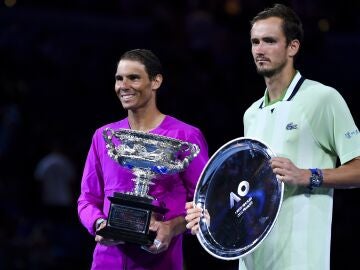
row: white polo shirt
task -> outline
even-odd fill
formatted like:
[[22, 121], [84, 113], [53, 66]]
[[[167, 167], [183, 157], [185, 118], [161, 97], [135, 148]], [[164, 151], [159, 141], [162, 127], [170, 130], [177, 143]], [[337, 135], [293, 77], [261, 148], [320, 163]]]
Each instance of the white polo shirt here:
[[[267, 91], [266, 89], [264, 97], [253, 103], [244, 114], [244, 136], [262, 140], [278, 156], [289, 158], [300, 168], [335, 168], [338, 156], [342, 165], [343, 164], [360, 155], [360, 132], [356, 126], [346, 103], [340, 94], [334, 89], [315, 81], [304, 79], [298, 71], [287, 90], [283, 100], [264, 107]], [[333, 197], [333, 189], [325, 188], [317, 188], [312, 191], [305, 187], [285, 185], [284, 200], [277, 221], [269, 235], [255, 251], [244, 259], [248, 269], [269, 270], [330, 270], [330, 251], [331, 229]], [[240, 270], [243, 262], [240, 259]]]

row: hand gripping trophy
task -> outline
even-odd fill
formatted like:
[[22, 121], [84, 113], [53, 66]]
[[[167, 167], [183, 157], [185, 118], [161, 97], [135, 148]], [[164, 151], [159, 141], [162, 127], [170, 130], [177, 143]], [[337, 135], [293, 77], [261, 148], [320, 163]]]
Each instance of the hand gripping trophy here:
[[[106, 128], [103, 132], [103, 136], [108, 150], [108, 155], [122, 166], [133, 171], [135, 185], [133, 191], [125, 193], [115, 192], [113, 196], [108, 198], [111, 202], [110, 206], [107, 225], [96, 233], [102, 236], [142, 245], [147, 245], [153, 243], [155, 236], [155, 232], [149, 231], [149, 227], [151, 216], [163, 216], [168, 210], [153, 197], [148, 194], [149, 190], [149, 186], [155, 184], [151, 181], [158, 175], [165, 174], [175, 174], [187, 168], [190, 163], [198, 154], [200, 150], [198, 145], [176, 139], [144, 132], [126, 129], [114, 130], [110, 128]], [[118, 144], [114, 143], [113, 138], [117, 138]]]

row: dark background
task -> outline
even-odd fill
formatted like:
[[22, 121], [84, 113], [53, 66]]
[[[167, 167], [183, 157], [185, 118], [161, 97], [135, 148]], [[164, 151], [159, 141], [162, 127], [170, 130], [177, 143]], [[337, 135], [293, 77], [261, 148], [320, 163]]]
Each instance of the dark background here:
[[[256, 74], [250, 51], [249, 32], [249, 20], [263, 8], [271, 5], [276, 1], [207, 0], [167, 1], [127, 0], [73, 0], [31, 1], [1, 0], [0, 5], [0, 169], [0, 269], [89, 269], [94, 243], [93, 239], [79, 223], [76, 212], [76, 200], [79, 193], [82, 169], [94, 130], [103, 124], [121, 119], [126, 115], [113, 91], [116, 63], [123, 52], [135, 48], [149, 48], [163, 61], [165, 80], [159, 95], [159, 106], [162, 111], [201, 128], [206, 137], [212, 154], [227, 141], [243, 135], [242, 116], [246, 108], [263, 94], [265, 88], [263, 79]], [[337, 1], [333, 3], [323, 0], [295, 0], [291, 1], [277, 1], [292, 6], [302, 19], [305, 32], [305, 39], [297, 67], [305, 77], [335, 87], [345, 98], [356, 122], [360, 121], [360, 112], [357, 106], [360, 78], [358, 74], [360, 39], [359, 1]], [[64, 151], [76, 167], [77, 177], [72, 186], [74, 203], [60, 215], [49, 212], [41, 200], [41, 186], [34, 178], [34, 170], [40, 159], [50, 151], [50, 146], [55, 139], [61, 141]], [[360, 221], [358, 216], [359, 190], [335, 190], [331, 260], [332, 269], [352, 269], [357, 263]], [[237, 269], [237, 261], [220, 261], [207, 254], [200, 246], [196, 238], [187, 236], [184, 244], [187, 269], [194, 269], [200, 266], [227, 269]]]

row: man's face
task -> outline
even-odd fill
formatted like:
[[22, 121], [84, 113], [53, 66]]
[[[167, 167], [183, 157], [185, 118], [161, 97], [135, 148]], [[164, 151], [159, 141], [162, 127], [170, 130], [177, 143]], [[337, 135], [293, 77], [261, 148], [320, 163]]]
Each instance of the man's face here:
[[266, 77], [271, 77], [274, 75], [279, 73], [288, 63], [288, 47], [286, 43], [286, 38], [283, 32], [282, 27], [282, 19], [275, 17], [271, 17], [266, 19], [255, 22], [251, 30], [251, 34], [252, 54], [259, 74]]
[[150, 80], [148, 75], [145, 70], [145, 66], [141, 63], [137, 61], [127, 60], [121, 60], [118, 65], [117, 70], [115, 76], [115, 91], [121, 102], [124, 109], [131, 110], [136, 110], [151, 105], [151, 101], [155, 101], [155, 89], [153, 89], [153, 81]]

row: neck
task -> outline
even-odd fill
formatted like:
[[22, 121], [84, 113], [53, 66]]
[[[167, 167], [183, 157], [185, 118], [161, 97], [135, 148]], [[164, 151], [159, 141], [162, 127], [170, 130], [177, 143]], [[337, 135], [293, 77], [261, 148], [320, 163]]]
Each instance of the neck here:
[[140, 112], [138, 111], [128, 111], [128, 119], [130, 127], [134, 130], [147, 132], [155, 128], [162, 122], [165, 117], [165, 115], [160, 112], [156, 107], [155, 109], [154, 109], [150, 111], [148, 110]]
[[296, 71], [293, 67], [290, 71], [284, 71], [280, 73], [276, 74], [271, 77], [265, 77], [265, 81], [268, 91], [269, 97], [269, 101], [275, 100], [280, 98], [285, 90], [287, 89], [294, 77], [296, 73]]

